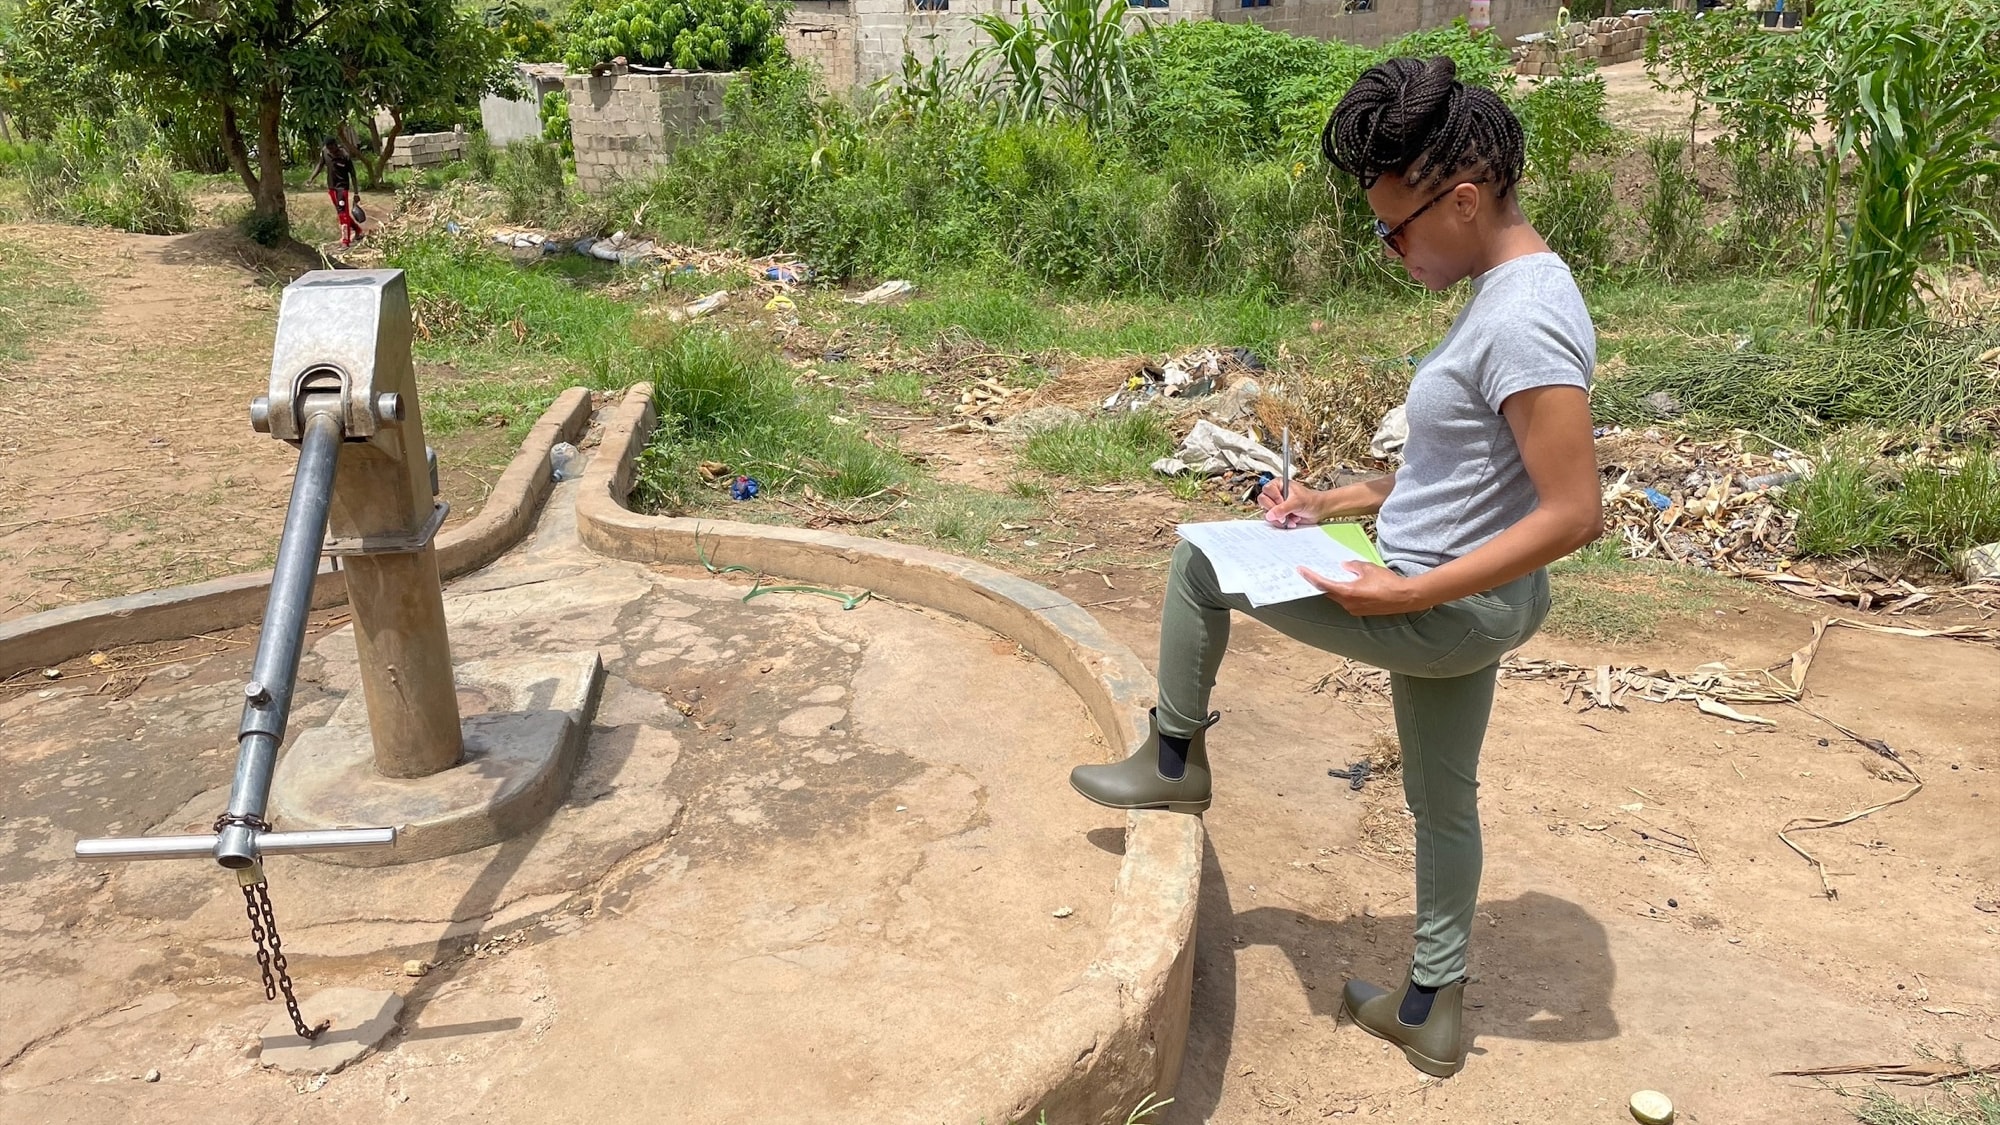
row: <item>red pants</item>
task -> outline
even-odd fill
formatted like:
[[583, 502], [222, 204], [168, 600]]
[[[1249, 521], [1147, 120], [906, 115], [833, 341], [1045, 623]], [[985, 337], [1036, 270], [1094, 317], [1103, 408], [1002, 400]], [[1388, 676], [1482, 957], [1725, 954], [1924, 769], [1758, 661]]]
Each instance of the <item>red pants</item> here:
[[343, 245], [349, 245], [354, 237], [360, 236], [362, 232], [359, 225], [355, 223], [350, 213], [349, 199], [350, 189], [330, 187], [327, 192], [336, 210], [341, 231]]

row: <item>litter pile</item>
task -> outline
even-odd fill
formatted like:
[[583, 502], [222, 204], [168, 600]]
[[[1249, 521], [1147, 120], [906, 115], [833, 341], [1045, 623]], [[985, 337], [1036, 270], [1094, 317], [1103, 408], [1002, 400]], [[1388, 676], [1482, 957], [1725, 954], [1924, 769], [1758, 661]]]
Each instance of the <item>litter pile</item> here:
[[[708, 276], [737, 276], [789, 286], [810, 282], [815, 277], [811, 268], [784, 254], [752, 258], [734, 252], [703, 249], [644, 239], [621, 229], [607, 237], [585, 236], [572, 238], [530, 227], [505, 227], [494, 230], [489, 237], [492, 244], [515, 251], [535, 251], [548, 255], [571, 252], [628, 267], [660, 265], [666, 273]], [[447, 229], [460, 234], [454, 222]]]
[[953, 414], [962, 418], [969, 417], [987, 426], [995, 425], [998, 414], [1014, 401], [1029, 396], [1032, 392], [1019, 388], [1010, 387], [993, 378], [982, 378], [961, 393], [959, 403], [953, 407]]
[[1728, 440], [1701, 442], [1656, 430], [1630, 431], [1614, 427], [1601, 430], [1596, 444], [1607, 515], [1631, 558], [1660, 557], [1730, 575], [1785, 569], [1796, 550], [1796, 515], [1777, 501], [1773, 491], [1812, 473], [1813, 464], [1802, 454], [1780, 447], [1761, 454], [1746, 447], [1742, 433]]
[[1262, 372], [1266, 366], [1250, 349], [1238, 347], [1225, 349], [1203, 348], [1158, 364], [1147, 361], [1101, 404], [1104, 410], [1140, 410], [1166, 399], [1194, 399], [1212, 394], [1225, 385], [1229, 375], [1238, 372]]

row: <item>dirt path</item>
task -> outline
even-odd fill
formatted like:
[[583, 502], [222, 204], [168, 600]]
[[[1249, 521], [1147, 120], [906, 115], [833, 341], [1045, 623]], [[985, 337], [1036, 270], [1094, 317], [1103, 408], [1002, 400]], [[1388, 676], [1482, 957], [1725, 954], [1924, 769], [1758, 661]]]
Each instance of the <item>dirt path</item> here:
[[[0, 225], [0, 240], [56, 263], [89, 292], [95, 306], [75, 329], [31, 344], [28, 359], [0, 367], [0, 620], [85, 600], [198, 581], [267, 566], [274, 555], [296, 457], [292, 449], [250, 430], [247, 403], [265, 387], [276, 314], [276, 287], [312, 262], [271, 258], [226, 228], [162, 237], [49, 225]], [[438, 444], [455, 521], [469, 518], [485, 495], [491, 461], [506, 459], [487, 433]], [[444, 453], [472, 445], [470, 463]]]
[[[1809, 707], [1899, 751], [1927, 784], [1913, 800], [1850, 825], [1797, 837], [1827, 862], [1838, 899], [1825, 899], [1813, 871], [1775, 837], [1791, 817], [1843, 815], [1890, 799], [1910, 788], [1880, 758], [1795, 708], [1742, 708], [1777, 723], [1773, 728], [1706, 717], [1687, 702], [1581, 713], [1552, 682], [1504, 681], [1484, 759], [1487, 862], [1468, 1000], [1473, 1056], [1461, 1077], [1436, 1085], [1337, 1016], [1342, 983], [1352, 974], [1393, 986], [1411, 951], [1412, 835], [1397, 775], [1355, 790], [1326, 774], [1394, 741], [1386, 697], [1312, 690], [1345, 663], [1240, 619], [1213, 703], [1225, 716], [1213, 739], [1218, 785], [1203, 892], [1188, 1063], [1166, 1125], [1311, 1120], [1352, 1115], [1474, 1121], [1598, 1122], [1624, 1119], [1624, 1099], [1641, 1087], [1668, 1091], [1686, 1121], [1833, 1122], [1857, 1103], [1808, 1080], [1771, 1077], [1774, 1070], [1963, 1053], [1980, 1063], [2000, 1059], [2000, 990], [1989, 969], [2000, 928], [2000, 847], [1984, 829], [2000, 796], [2000, 760], [1989, 734], [2000, 689], [2000, 654], [1992, 646], [1832, 629], [1809, 676]], [[1042, 556], [1043, 580], [1085, 605], [1150, 664], [1155, 660], [1165, 556], [1186, 508], [1150, 486], [1125, 492], [1059, 488], [1053, 517], [1022, 536], [1099, 546], [1074, 557]], [[1722, 585], [1716, 606], [1663, 624], [1658, 641], [1609, 649], [1545, 634], [1522, 655], [1683, 671], [1714, 660], [1752, 669], [1782, 663], [1809, 638], [1819, 607]], [[1002, 442], [914, 429], [898, 435], [960, 482], [997, 490], [1022, 472]], [[1663, 842], [1675, 832], [1697, 841], [1699, 855]]]

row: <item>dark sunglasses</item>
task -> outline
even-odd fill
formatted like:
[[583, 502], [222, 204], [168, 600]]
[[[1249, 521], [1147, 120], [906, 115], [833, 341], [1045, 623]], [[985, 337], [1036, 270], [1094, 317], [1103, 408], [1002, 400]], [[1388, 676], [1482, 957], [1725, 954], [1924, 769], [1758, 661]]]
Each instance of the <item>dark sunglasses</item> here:
[[1373, 231], [1396, 257], [1404, 256], [1404, 249], [1400, 243], [1402, 232], [1413, 222], [1437, 203], [1452, 194], [1458, 186], [1483, 183], [1483, 178], [1453, 184], [1435, 195], [1399, 223], [1392, 227], [1378, 217], [1374, 222]]

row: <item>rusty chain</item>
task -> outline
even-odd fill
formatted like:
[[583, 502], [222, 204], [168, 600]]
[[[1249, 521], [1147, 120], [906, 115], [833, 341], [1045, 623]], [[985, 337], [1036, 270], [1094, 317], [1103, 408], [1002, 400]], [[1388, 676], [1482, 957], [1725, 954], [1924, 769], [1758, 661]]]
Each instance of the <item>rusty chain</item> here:
[[[316, 1039], [328, 1026], [326, 1022], [309, 1027], [303, 1019], [295, 994], [261, 863], [239, 871], [238, 876], [267, 1001], [277, 999], [281, 994], [296, 1033], [300, 1038], [309, 1041]], [[233, 823], [258, 832], [270, 831], [270, 825], [258, 817], [226, 813], [216, 821], [215, 829], [218, 833]]]

